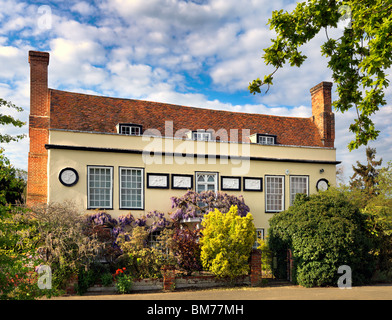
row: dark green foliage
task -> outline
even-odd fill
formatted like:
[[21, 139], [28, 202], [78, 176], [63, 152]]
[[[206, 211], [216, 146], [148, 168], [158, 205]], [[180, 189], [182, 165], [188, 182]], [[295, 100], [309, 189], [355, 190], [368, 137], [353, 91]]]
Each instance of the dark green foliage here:
[[[19, 121], [21, 120], [16, 119], [11, 115], [7, 114], [9, 115], [3, 113], [4, 111], [3, 107], [11, 109], [15, 112], [22, 112], [23, 110], [22, 108], [18, 107], [11, 102], [0, 98], [0, 126], [4, 126], [11, 125], [20, 128], [25, 125], [25, 122]], [[22, 134], [14, 136], [7, 134], [0, 133], [0, 143], [8, 143], [12, 141], [18, 141], [26, 136], [25, 134]]]
[[350, 186], [351, 190], [359, 189], [364, 191], [366, 195], [366, 200], [377, 194], [377, 189], [378, 179], [377, 179], [380, 169], [375, 169], [382, 164], [382, 159], [376, 161], [375, 158], [376, 153], [376, 149], [368, 147], [366, 149], [367, 162], [366, 166], [357, 161], [357, 166], [352, 166], [354, 173], [350, 180]]
[[13, 167], [10, 162], [4, 155], [4, 149], [0, 147], [0, 203], [1, 205], [22, 203], [24, 191], [26, 187], [26, 182], [23, 178], [23, 172]]
[[87, 270], [83, 267], [79, 269], [78, 276], [78, 282], [76, 288], [76, 290], [79, 295], [86, 293], [88, 288], [96, 284], [102, 284], [103, 286], [107, 286], [113, 283], [113, 279], [108, 264], [104, 264], [97, 262], [91, 264]]
[[294, 204], [287, 211], [277, 214], [270, 220], [269, 239], [270, 249], [277, 255], [278, 265], [275, 276], [282, 278], [286, 278], [286, 259], [287, 249], [292, 249], [294, 264], [293, 281], [305, 287], [331, 285], [336, 285], [339, 277], [338, 270], [339, 266], [344, 265], [350, 266], [352, 270], [353, 285], [362, 284], [370, 280], [374, 270], [375, 257], [371, 254], [372, 244], [371, 237], [366, 228], [366, 218], [357, 207], [352, 204], [344, 193], [333, 190], [309, 196], [298, 195]]

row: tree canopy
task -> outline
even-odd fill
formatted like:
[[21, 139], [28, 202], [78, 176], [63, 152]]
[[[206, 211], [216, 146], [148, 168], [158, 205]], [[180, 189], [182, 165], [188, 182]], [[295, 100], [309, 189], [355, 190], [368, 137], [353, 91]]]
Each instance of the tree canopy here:
[[[301, 47], [315, 37], [320, 32], [324, 31], [327, 39], [321, 47], [321, 53], [329, 59], [328, 66], [332, 71], [332, 77], [337, 89], [337, 98], [333, 103], [334, 108], [342, 113], [352, 108], [356, 110], [357, 118], [349, 125], [349, 130], [355, 134], [355, 140], [351, 141], [348, 146], [349, 150], [357, 149], [360, 145], [366, 145], [371, 140], [375, 140], [379, 134], [371, 118], [381, 106], [386, 105], [385, 91], [390, 83], [385, 72], [392, 65], [392, 0], [356, 0], [349, 1], [327, 0], [309, 0], [305, 2], [300, 2], [292, 12], [274, 11], [269, 22], [270, 28], [275, 30], [277, 35], [269, 48], [264, 49], [263, 59], [267, 65], [271, 65], [275, 68], [273, 72], [250, 83], [249, 89], [252, 94], [261, 93], [261, 87], [265, 84], [269, 88], [273, 83], [273, 75], [288, 62], [292, 66], [300, 67], [307, 58], [300, 50]], [[343, 18], [350, 19], [345, 27], [342, 36], [336, 39], [330, 38], [328, 34], [328, 28], [336, 28]]]
[[270, 220], [269, 238], [269, 245], [271, 249], [277, 256], [277, 268], [274, 272], [278, 278], [282, 278], [286, 275], [287, 257], [287, 249], [291, 249], [294, 261], [293, 280], [294, 282], [306, 287], [330, 285], [336, 285], [339, 277], [338, 270], [340, 266], [347, 265], [352, 267], [353, 285], [364, 284], [370, 280], [375, 268], [376, 258], [372, 250], [374, 241], [367, 227], [366, 216], [362, 214], [359, 208], [350, 201], [348, 193], [333, 189], [329, 190], [308, 196], [299, 193], [294, 203], [288, 210], [274, 215]]
[[0, 148], [0, 205], [23, 203], [24, 199], [24, 190], [26, 186], [26, 181], [23, 176], [24, 176], [23, 170], [15, 169], [11, 164], [7, 157], [5, 157], [3, 148]]
[[[23, 109], [13, 104], [13, 103], [0, 98], [0, 125], [12, 125], [19, 128], [25, 125], [25, 122], [24, 122], [20, 120], [16, 119], [10, 115], [4, 114], [1, 112], [1, 108], [5, 107], [11, 109], [13, 109], [19, 112], [23, 111]], [[24, 138], [26, 136], [23, 134], [21, 134], [14, 136], [7, 134], [1, 134], [0, 132], [0, 143], [8, 143], [12, 141], [19, 141], [19, 140]]]
[[377, 178], [380, 170], [375, 167], [382, 165], [382, 159], [378, 160], [379, 161], [375, 160], [376, 150], [377, 149], [373, 148], [367, 147], [366, 152], [367, 160], [367, 164], [362, 164], [357, 160], [357, 166], [352, 166], [354, 173], [350, 180], [350, 185], [351, 189], [363, 189], [367, 195], [372, 196], [376, 194]]

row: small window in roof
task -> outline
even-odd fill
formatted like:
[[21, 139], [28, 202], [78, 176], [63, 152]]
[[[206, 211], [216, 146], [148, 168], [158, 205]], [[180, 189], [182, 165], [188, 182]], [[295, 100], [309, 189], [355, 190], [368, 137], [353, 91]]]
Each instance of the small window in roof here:
[[275, 135], [259, 134], [258, 137], [258, 142], [259, 144], [268, 145], [275, 145], [276, 143], [276, 137]]
[[138, 136], [142, 134], [142, 127], [141, 125], [133, 124], [119, 124], [117, 129], [119, 134], [128, 135], [134, 135]]
[[211, 132], [197, 131], [193, 131], [192, 134], [192, 138], [193, 140], [202, 141], [208, 141], [212, 140], [212, 136]]

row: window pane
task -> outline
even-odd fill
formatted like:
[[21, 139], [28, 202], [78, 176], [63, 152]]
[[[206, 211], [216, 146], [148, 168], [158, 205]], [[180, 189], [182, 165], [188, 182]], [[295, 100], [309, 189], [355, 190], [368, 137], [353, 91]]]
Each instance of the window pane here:
[[206, 191], [205, 186], [204, 184], [198, 184], [197, 187], [197, 193], [199, 193], [205, 191]]
[[111, 208], [112, 188], [112, 168], [94, 167], [89, 167], [88, 176], [88, 186], [89, 190], [88, 205], [89, 208]]
[[266, 179], [266, 211], [282, 211], [284, 210], [283, 206], [284, 198], [283, 181], [284, 177], [272, 176], [267, 176]]
[[274, 137], [268, 136], [259, 136], [259, 142], [260, 144], [269, 145], [273, 145], [275, 141], [274, 142]]
[[215, 182], [215, 175], [209, 175], [208, 178], [208, 180], [206, 181], [211, 182]]
[[301, 193], [308, 194], [308, 177], [306, 176], [291, 176], [290, 179], [290, 205], [293, 204], [296, 196], [296, 194]]
[[142, 169], [125, 168], [121, 168], [120, 174], [120, 178], [121, 182], [120, 195], [121, 203], [120, 201], [121, 208], [132, 208], [143, 209], [143, 200], [142, 177]]
[[211, 140], [211, 133], [209, 132], [194, 132], [193, 135], [193, 140], [203, 141], [207, 141]]
[[121, 125], [120, 128], [120, 133], [126, 135], [140, 135], [141, 133], [140, 127], [135, 125]]
[[217, 192], [217, 174], [205, 173], [197, 173], [196, 176], [196, 182], [197, 180], [196, 187], [196, 192], [208, 191], [212, 191]]

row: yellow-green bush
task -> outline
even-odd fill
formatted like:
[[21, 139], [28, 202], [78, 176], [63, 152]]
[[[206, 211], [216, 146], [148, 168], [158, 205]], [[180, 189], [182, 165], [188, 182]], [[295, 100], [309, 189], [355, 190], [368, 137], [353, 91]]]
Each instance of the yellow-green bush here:
[[255, 229], [252, 215], [249, 213], [244, 217], [239, 216], [237, 206], [232, 206], [227, 213], [222, 213], [217, 209], [208, 213], [204, 218], [202, 225], [204, 227], [200, 241], [201, 245], [201, 259], [203, 268], [213, 273], [218, 277], [227, 277], [231, 279], [248, 273], [249, 269], [249, 264], [248, 262], [255, 238]]

